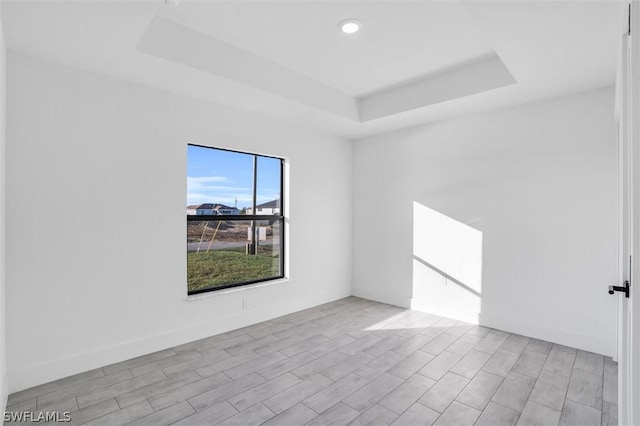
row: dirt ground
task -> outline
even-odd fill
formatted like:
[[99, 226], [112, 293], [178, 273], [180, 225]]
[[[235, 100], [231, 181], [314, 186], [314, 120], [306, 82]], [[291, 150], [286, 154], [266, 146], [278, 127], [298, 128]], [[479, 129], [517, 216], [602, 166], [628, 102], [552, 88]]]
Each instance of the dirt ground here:
[[[215, 233], [215, 241], [223, 241], [227, 242], [236, 241], [247, 241], [248, 229], [251, 225], [251, 221], [211, 221], [209, 222], [188, 222], [187, 227], [187, 241], [189, 243], [202, 241], [211, 241]], [[267, 239], [273, 236], [273, 225], [269, 225], [267, 221], [258, 221], [258, 226], [266, 226]]]

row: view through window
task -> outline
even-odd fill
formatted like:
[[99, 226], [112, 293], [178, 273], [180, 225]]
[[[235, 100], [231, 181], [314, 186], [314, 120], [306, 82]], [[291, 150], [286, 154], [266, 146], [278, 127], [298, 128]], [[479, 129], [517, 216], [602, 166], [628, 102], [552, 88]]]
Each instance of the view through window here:
[[278, 158], [188, 144], [187, 188], [187, 260], [188, 294], [193, 294], [249, 284], [284, 277], [284, 258], [283, 175], [283, 160]]

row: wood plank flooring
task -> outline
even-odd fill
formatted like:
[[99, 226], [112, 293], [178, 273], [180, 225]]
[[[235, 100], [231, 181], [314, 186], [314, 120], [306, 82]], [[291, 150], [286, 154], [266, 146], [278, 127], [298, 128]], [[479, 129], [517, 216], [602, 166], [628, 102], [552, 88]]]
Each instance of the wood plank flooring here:
[[7, 412], [70, 411], [71, 425], [261, 425], [478, 425], [617, 425], [617, 363], [603, 356], [535, 339], [353, 297], [341, 300], [226, 333], [79, 374], [9, 395]]

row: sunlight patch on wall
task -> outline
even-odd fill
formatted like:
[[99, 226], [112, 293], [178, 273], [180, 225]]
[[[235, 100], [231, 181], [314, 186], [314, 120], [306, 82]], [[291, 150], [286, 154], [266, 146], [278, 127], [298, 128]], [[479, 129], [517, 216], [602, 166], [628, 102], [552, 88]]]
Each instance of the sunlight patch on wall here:
[[412, 308], [471, 322], [477, 322], [481, 307], [482, 285], [482, 232], [465, 224], [414, 201], [413, 206], [413, 291]]

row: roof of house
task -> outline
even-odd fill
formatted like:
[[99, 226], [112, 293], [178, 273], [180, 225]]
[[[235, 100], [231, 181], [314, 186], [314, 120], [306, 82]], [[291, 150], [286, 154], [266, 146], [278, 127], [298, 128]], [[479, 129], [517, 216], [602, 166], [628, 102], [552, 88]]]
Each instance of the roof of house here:
[[256, 208], [279, 208], [280, 206], [280, 200], [278, 199], [276, 200], [270, 201], [262, 204], [256, 205]]
[[234, 207], [232, 207], [221, 204], [205, 203], [204, 204], [196, 205], [191, 205], [187, 206], [187, 209], [193, 209], [198, 210], [202, 209], [209, 210], [218, 210], [225, 209], [238, 210]]

